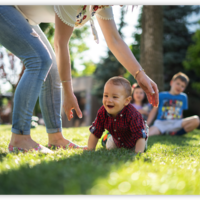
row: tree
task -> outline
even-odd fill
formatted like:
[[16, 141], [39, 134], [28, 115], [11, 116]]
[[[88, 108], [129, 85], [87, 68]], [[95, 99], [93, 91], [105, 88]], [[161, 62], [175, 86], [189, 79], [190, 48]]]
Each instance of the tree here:
[[163, 48], [162, 44], [163, 40], [163, 13], [162, 6], [143, 6], [142, 19], [142, 26], [141, 45], [140, 64], [145, 70], [148, 75], [157, 83], [159, 90], [163, 91], [164, 87], [163, 60]]
[[88, 61], [83, 62], [84, 69], [82, 71], [78, 72], [78, 76], [89, 76], [93, 75], [96, 69], [96, 65], [93, 63], [94, 62], [90, 60]]
[[55, 24], [53, 23], [40, 23], [39, 25], [42, 30], [46, 36], [53, 48], [54, 33], [55, 29]]
[[[199, 9], [199, 6], [164, 6], [163, 9], [164, 16], [163, 20], [164, 24], [163, 47], [164, 53], [164, 63], [165, 85], [165, 89], [168, 90], [170, 86], [169, 83], [171, 79], [174, 74], [180, 71], [187, 74], [190, 78], [194, 77], [196, 75], [191, 71], [186, 71], [184, 68], [182, 63], [186, 56], [186, 52], [189, 46], [192, 42], [192, 33], [189, 31], [188, 26], [191, 23], [188, 23], [188, 16], [195, 12], [197, 13]], [[191, 90], [190, 84], [186, 91]]]
[[[189, 31], [188, 25], [195, 24], [198, 22], [194, 21], [190, 23], [188, 21], [188, 17], [193, 13], [199, 13], [199, 6], [163, 6], [163, 52], [164, 74], [164, 90], [170, 90], [170, 80], [174, 74], [180, 71], [187, 74], [191, 80], [189, 84], [186, 89], [185, 93], [189, 94], [189, 104], [190, 110], [184, 112], [185, 116], [189, 116], [195, 114], [198, 112], [195, 108], [196, 101], [199, 101], [199, 96], [200, 98], [199, 92], [196, 87], [198, 87], [196, 83], [200, 81], [198, 74], [191, 68], [186, 69], [183, 65], [183, 61], [185, 60], [188, 47], [192, 44], [192, 37], [193, 33]], [[138, 35], [134, 34], [133, 36], [135, 40], [134, 47], [140, 56], [140, 34]], [[139, 17], [137, 26], [140, 32], [141, 21]], [[195, 82], [195, 87], [193, 82]]]
[[[95, 82], [93, 88], [92, 94], [96, 96], [97, 96], [99, 103], [101, 102], [105, 83], [110, 78], [114, 76], [124, 76], [126, 70], [118, 61], [109, 49], [108, 50], [108, 56], [105, 58], [99, 63], [97, 65], [96, 69], [94, 73], [94, 78]], [[126, 24], [124, 21], [124, 18], [125, 10], [123, 7], [121, 10], [121, 15], [119, 27], [118, 31], [122, 38], [124, 37], [121, 31]]]

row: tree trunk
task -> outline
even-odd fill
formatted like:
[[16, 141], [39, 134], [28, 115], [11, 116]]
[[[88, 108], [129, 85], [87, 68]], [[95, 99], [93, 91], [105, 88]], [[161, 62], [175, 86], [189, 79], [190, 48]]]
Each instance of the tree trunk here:
[[142, 21], [142, 25], [141, 46], [140, 64], [143, 67], [150, 78], [156, 82], [160, 91], [164, 90], [164, 79], [163, 58], [163, 10], [162, 6], [143, 6]]

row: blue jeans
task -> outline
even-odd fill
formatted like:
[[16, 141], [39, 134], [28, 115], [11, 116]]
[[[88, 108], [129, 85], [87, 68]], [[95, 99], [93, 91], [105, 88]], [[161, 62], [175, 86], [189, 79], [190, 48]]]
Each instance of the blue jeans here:
[[31, 119], [36, 102], [39, 96], [40, 105], [47, 131], [47, 133], [53, 133], [62, 131], [61, 112], [61, 85], [56, 63], [55, 54], [51, 46], [46, 37], [38, 25], [36, 26], [31, 26], [18, 10], [11, 6], [0, 6], [0, 43], [6, 48], [22, 60], [22, 61], [25, 66], [25, 71], [16, 89], [14, 97], [14, 104], [12, 122], [12, 132], [16, 134], [30, 135]]

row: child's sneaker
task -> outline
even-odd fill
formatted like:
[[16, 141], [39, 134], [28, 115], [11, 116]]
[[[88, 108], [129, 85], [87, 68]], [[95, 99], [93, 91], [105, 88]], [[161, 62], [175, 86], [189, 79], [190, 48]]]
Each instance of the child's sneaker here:
[[102, 146], [105, 147], [106, 147], [106, 143], [108, 139], [111, 135], [108, 131], [104, 136], [101, 141]]
[[172, 136], [176, 134], [176, 132], [170, 132], [168, 131], [163, 134], [167, 135], [171, 135]]

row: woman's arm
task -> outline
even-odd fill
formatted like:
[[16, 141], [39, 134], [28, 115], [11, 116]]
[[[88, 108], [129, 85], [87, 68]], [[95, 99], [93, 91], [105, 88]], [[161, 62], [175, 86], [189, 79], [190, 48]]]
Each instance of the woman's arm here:
[[[138, 70], [142, 68], [135, 58], [128, 46], [125, 43], [121, 38], [117, 30], [114, 20], [104, 20], [96, 16], [108, 46], [111, 51], [122, 65], [134, 76]], [[156, 84], [142, 71], [138, 73], [136, 79], [141, 88], [144, 90], [150, 103], [154, 106], [158, 106], [158, 89]]]
[[79, 117], [82, 117], [82, 114], [77, 102], [77, 100], [73, 92], [71, 77], [71, 63], [69, 49], [69, 41], [74, 28], [63, 23], [57, 15], [56, 13], [55, 15], [55, 28], [54, 45], [56, 57], [57, 64], [61, 82], [64, 81], [67, 81], [62, 83], [64, 92], [64, 100], [63, 107], [69, 121], [73, 118], [73, 114], [72, 109], [75, 109], [76, 112]]

